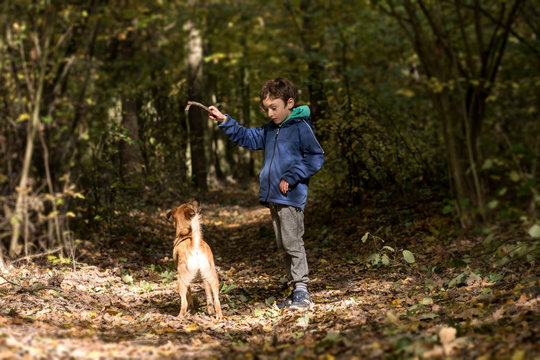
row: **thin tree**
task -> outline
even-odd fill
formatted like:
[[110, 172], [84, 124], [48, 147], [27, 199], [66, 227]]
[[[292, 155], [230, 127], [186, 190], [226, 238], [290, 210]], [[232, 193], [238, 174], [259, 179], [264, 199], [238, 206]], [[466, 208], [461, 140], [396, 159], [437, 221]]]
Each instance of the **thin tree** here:
[[[203, 56], [202, 37], [200, 31], [191, 19], [185, 24], [185, 29], [188, 33], [187, 48], [188, 88], [188, 94], [189, 100], [200, 102], [202, 98], [203, 70]], [[190, 150], [193, 180], [196, 187], [202, 190], [207, 190], [207, 176], [206, 161], [204, 141], [204, 128], [203, 113], [198, 108], [188, 112], [188, 118], [190, 133]]]
[[45, 9], [46, 14], [44, 24], [44, 41], [42, 46], [39, 46], [38, 35], [34, 34], [36, 50], [40, 60], [39, 66], [36, 70], [38, 75], [35, 84], [27, 83], [28, 88], [28, 92], [31, 96], [31, 116], [28, 122], [27, 131], [26, 145], [19, 184], [16, 189], [17, 193], [17, 198], [15, 208], [11, 222], [12, 226], [12, 233], [9, 250], [9, 255], [14, 256], [20, 253], [20, 248], [19, 241], [21, 234], [21, 229], [27, 214], [28, 209], [27, 196], [29, 191], [28, 182], [36, 135], [41, 123], [40, 118], [41, 105], [49, 52], [50, 41], [53, 33], [56, 11], [52, 5]]

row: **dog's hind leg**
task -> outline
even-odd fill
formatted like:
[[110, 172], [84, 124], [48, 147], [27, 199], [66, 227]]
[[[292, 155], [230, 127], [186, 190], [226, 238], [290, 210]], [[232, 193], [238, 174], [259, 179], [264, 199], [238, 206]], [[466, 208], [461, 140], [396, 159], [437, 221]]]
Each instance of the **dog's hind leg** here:
[[[213, 303], [216, 317], [220, 321], [223, 317], [220, 304], [219, 295], [219, 280], [217, 274], [218, 273], [213, 272], [215, 273], [210, 274], [208, 278], [204, 283], [208, 283], [208, 287], [210, 287], [211, 292], [213, 300], [212, 303]], [[208, 297], [210, 293], [207, 289], [207, 297]], [[207, 286], [206, 284], [205, 287]]]
[[189, 308], [193, 309], [193, 312], [195, 309], [194, 301], [193, 299], [191, 289], [189, 285], [187, 287], [187, 294], [188, 310]]
[[187, 284], [180, 279], [178, 281], [178, 290], [180, 295], [181, 301], [181, 308], [178, 317], [184, 317], [186, 313], [188, 308], [188, 304], [193, 307], [193, 302], [190, 289], [188, 284]]
[[212, 290], [210, 284], [207, 280], [203, 280], [205, 290], [207, 305], [207, 311], [209, 315], [211, 315], [215, 313], [215, 308], [212, 294]]

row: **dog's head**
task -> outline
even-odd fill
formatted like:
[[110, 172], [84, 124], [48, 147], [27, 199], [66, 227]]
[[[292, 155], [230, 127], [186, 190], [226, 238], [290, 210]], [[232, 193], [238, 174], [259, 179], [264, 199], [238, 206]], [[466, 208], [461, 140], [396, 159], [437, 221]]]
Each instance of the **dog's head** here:
[[176, 232], [177, 236], [182, 235], [188, 235], [191, 231], [191, 221], [193, 217], [201, 213], [200, 201], [197, 198], [187, 203], [181, 205], [169, 211], [166, 216], [167, 219], [173, 221], [176, 227]]

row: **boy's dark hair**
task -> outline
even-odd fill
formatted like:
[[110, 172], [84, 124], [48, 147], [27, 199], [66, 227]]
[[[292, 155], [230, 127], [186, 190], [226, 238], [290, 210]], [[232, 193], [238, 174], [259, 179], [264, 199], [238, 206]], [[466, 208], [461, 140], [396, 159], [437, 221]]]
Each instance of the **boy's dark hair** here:
[[286, 105], [289, 98], [292, 98], [296, 104], [296, 88], [294, 84], [289, 80], [278, 77], [274, 79], [267, 81], [263, 86], [260, 93], [260, 105], [263, 109], [263, 102], [267, 96], [274, 99], [282, 99]]

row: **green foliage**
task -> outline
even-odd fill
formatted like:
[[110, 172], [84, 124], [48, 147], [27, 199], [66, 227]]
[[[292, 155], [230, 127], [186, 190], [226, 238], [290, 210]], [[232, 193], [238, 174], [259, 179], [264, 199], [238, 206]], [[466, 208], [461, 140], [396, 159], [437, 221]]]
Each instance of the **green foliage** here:
[[411, 251], [407, 250], [403, 250], [402, 254], [403, 254], [404, 259], [409, 263], [415, 263], [415, 259], [413, 253]]
[[[461, 208], [472, 208], [468, 216], [490, 220], [509, 219], [536, 240], [540, 231], [532, 220], [519, 222], [522, 215], [534, 220], [540, 201], [538, 190], [538, 99], [540, 76], [534, 24], [538, 22], [530, 2], [524, 2], [507, 28], [492, 21], [505, 2], [482, 3], [479, 21], [484, 31], [476, 32], [473, 8], [461, 2], [428, 2], [427, 12], [417, 11], [424, 39], [437, 39], [432, 25], [443, 25], [442, 41], [424, 42], [432, 52], [418, 48], [419, 42], [403, 41], [407, 34], [399, 21], [406, 15], [404, 3], [392, 10], [389, 2], [340, 2], [316, 1], [271, 2], [263, 7], [256, 0], [236, 2], [214, 1], [196, 8], [183, 2], [151, 1], [120, 3], [9, 2], [0, 8], [0, 93], [5, 101], [0, 103], [0, 217], [7, 218], [12, 208], [27, 142], [27, 129], [34, 104], [35, 80], [46, 39], [50, 39], [38, 138], [31, 168], [32, 194], [40, 199], [43, 208], [29, 208], [30, 240], [38, 251], [40, 237], [50, 233], [49, 220], [61, 219], [60, 233], [74, 233], [74, 238], [88, 238], [89, 230], [104, 233], [124, 232], [123, 216], [135, 208], [143, 208], [177, 199], [193, 192], [188, 144], [192, 134], [183, 110], [190, 93], [185, 63], [188, 34], [182, 26], [191, 20], [200, 31], [204, 45], [202, 102], [216, 105], [247, 126], [258, 126], [268, 121], [258, 107], [258, 92], [263, 81], [276, 76], [288, 77], [299, 86], [298, 104], [309, 104], [314, 112], [312, 123], [326, 155], [324, 167], [310, 183], [312, 193], [325, 207], [358, 205], [370, 200], [418, 202], [424, 199], [440, 198], [442, 213], [458, 221], [465, 220]], [[227, 142], [214, 124], [204, 122], [203, 144], [211, 186], [219, 185], [222, 178], [242, 182], [255, 174], [262, 161], [262, 153], [249, 153]], [[413, 254], [379, 243], [368, 261], [372, 266], [389, 265], [398, 260], [414, 264]], [[139, 145], [141, 176], [129, 180], [122, 172], [123, 161], [120, 149], [122, 143]], [[501, 62], [488, 80], [481, 71], [483, 58], [480, 45], [499, 44]], [[138, 136], [136, 142], [122, 125], [126, 98], [135, 99]], [[450, 135], [456, 133], [460, 159], [467, 166], [453, 174], [448, 157]], [[464, 118], [457, 116], [476, 99], [483, 105]], [[466, 197], [454, 191], [456, 176], [465, 178]], [[12, 218], [0, 229], [7, 235], [13, 225], [24, 220]], [[512, 30], [507, 40], [502, 37], [487, 38], [497, 30]], [[477, 140], [469, 150], [464, 140], [473, 136]], [[318, 250], [327, 252], [331, 246], [327, 239]], [[441, 98], [452, 108], [441, 112]], [[51, 191], [46, 179], [47, 167], [51, 174]], [[454, 122], [444, 122], [445, 116], [453, 116]], [[476, 171], [479, 186], [470, 176]], [[425, 13], [440, 21], [430, 22]]]
[[228, 284], [224, 282], [221, 285], [220, 289], [220, 293], [225, 294], [229, 293], [231, 291], [235, 288], [235, 285], [233, 284]]
[[168, 283], [174, 281], [177, 275], [175, 271], [168, 271], [166, 270], [160, 274], [161, 278], [161, 281], [164, 283]]
[[528, 234], [533, 238], [536, 239], [540, 238], [540, 225], [536, 224], [535, 224], [528, 230]]
[[64, 258], [66, 257], [59, 258], [53, 255], [48, 255], [47, 258], [47, 260], [53, 264], [70, 264], [72, 263], [72, 259], [70, 258]]
[[148, 281], [147, 281], [144, 280], [139, 283], [139, 287], [138, 292], [142, 293], [146, 293], [153, 292], [155, 288], [155, 283]]
[[130, 274], [126, 274], [121, 277], [121, 278], [124, 283], [129, 284], [133, 284], [134, 280], [132, 276]]
[[254, 313], [255, 317], [268, 319], [266, 318], [274, 318], [278, 317], [281, 313], [276, 309], [278, 308], [270, 308], [266, 307], [260, 308], [259, 307], [254, 309]]
[[341, 339], [341, 335], [338, 333], [333, 332], [329, 332], [317, 345], [317, 348], [326, 348], [335, 346]]
[[515, 243], [505, 244], [501, 244], [497, 249], [495, 253], [495, 259], [494, 266], [501, 266], [506, 264], [512, 261], [521, 260], [528, 262], [538, 259], [540, 255], [540, 241], [538, 240], [530, 241], [518, 241]]
[[[373, 250], [365, 259], [367, 266], [381, 266], [379, 265], [387, 266], [391, 264], [391, 260], [396, 261], [395, 252], [396, 254], [396, 249], [387, 245], [380, 247], [380, 244], [384, 242], [383, 239], [367, 232], [362, 236], [361, 241], [365, 244], [370, 237], [373, 241], [372, 242]], [[412, 252], [406, 249], [401, 252], [405, 261], [410, 264], [415, 263], [415, 258]], [[392, 260], [390, 257], [392, 254]]]

